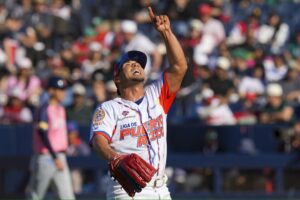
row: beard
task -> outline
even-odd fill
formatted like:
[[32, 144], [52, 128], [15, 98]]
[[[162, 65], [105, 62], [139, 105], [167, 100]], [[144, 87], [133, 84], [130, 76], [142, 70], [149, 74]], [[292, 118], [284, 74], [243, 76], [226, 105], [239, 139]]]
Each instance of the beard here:
[[131, 80], [134, 82], [144, 82], [145, 78], [143, 77], [133, 77]]

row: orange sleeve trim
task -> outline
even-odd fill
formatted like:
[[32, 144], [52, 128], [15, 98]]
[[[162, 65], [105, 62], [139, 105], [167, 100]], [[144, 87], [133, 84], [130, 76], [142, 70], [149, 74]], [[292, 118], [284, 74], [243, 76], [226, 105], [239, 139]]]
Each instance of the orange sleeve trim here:
[[164, 110], [165, 114], [167, 114], [176, 96], [176, 93], [178, 92], [172, 92], [171, 94], [170, 89], [167, 81], [166, 74], [165, 72], [163, 75], [163, 85], [161, 89], [159, 97], [159, 101]]
[[106, 132], [100, 131], [98, 132], [94, 132], [94, 137], [96, 135], [100, 135], [104, 136], [105, 139], [110, 143], [111, 142], [111, 138], [110, 137]]

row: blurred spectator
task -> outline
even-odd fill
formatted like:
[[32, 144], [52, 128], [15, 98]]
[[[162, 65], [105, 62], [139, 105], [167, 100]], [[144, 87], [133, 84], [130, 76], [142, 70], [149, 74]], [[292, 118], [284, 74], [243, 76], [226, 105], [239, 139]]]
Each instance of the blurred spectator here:
[[279, 84], [273, 83], [268, 85], [266, 90], [267, 94], [268, 97], [266, 106], [264, 107], [262, 112], [260, 115], [260, 119], [261, 123], [291, 123], [295, 120], [294, 111], [292, 107], [288, 105], [286, 101], [282, 99], [283, 92], [282, 88]]
[[67, 39], [68, 33], [70, 33], [70, 28], [71, 10], [70, 6], [69, 6], [65, 4], [65, 0], [53, 0], [50, 6], [50, 13], [52, 14], [53, 18], [53, 24], [55, 25], [55, 29], [53, 29], [54, 43], [54, 49], [58, 50], [60, 48], [60, 44], [66, 39]]
[[114, 82], [115, 81], [109, 80], [111, 81], [106, 82], [107, 98], [108, 99], [113, 99], [117, 97], [118, 96], [117, 92], [117, 88]]
[[300, 28], [295, 34], [291, 41], [287, 44], [287, 48], [285, 54], [285, 55], [289, 62], [289, 64], [291, 67], [295, 67], [299, 72], [300, 70], [300, 63], [299, 65], [300, 57]]
[[53, 46], [52, 36], [54, 25], [54, 21], [53, 17], [50, 13], [49, 11], [49, 7], [46, 2], [46, 0], [34, 0], [33, 2], [34, 6], [33, 13], [30, 18], [29, 25], [33, 27], [37, 32], [37, 35], [42, 44], [45, 45], [45, 49], [51, 48], [49, 49], [53, 48]]
[[183, 38], [181, 42], [184, 49], [191, 51], [190, 47], [191, 48], [193, 49], [196, 45], [200, 43], [202, 36], [202, 32], [203, 24], [200, 20], [196, 19], [191, 19], [189, 22], [189, 31], [187, 36], [185, 37], [187, 38]]
[[3, 107], [0, 107], [0, 119], [1, 123], [6, 124], [25, 123], [29, 123], [33, 121], [33, 119], [32, 114], [30, 110], [24, 103], [20, 98], [21, 94], [21, 92], [20, 88], [13, 88], [9, 95], [7, 105]]
[[[288, 127], [278, 128], [274, 130], [274, 135], [279, 142], [278, 147], [278, 151], [281, 152], [289, 153], [291, 152], [295, 152], [299, 153], [300, 149], [300, 121], [296, 121], [292, 126]], [[293, 162], [297, 161], [298, 163], [299, 158], [295, 158], [297, 159], [291, 162]]]
[[184, 20], [192, 17], [195, 16], [195, 2], [192, 1], [194, 0], [168, 0], [167, 4], [165, 13], [169, 16], [172, 21], [177, 20]]
[[134, 10], [133, 12], [133, 16], [132, 18], [137, 22], [143, 24], [141, 23], [145, 23], [150, 22], [150, 20], [148, 16], [148, 12], [147, 7], [150, 6], [154, 6], [152, 0], [137, 0], [139, 1], [134, 1], [134, 6], [132, 6]]
[[259, 109], [259, 105], [257, 102], [257, 94], [252, 92], [247, 92], [241, 99], [241, 106], [238, 111], [235, 111], [234, 114], [236, 120], [238, 124], [253, 124], [257, 123], [257, 116]]
[[258, 151], [256, 147], [253, 139], [248, 137], [247, 137], [240, 139], [239, 152], [242, 153], [252, 155], [258, 154], [257, 153]]
[[6, 67], [10, 72], [15, 73], [16, 69], [15, 65], [17, 60], [25, 56], [25, 54], [24, 50], [21, 46], [19, 40], [21, 40], [22, 39], [24, 35], [26, 30], [26, 26], [22, 17], [22, 13], [18, 12], [12, 13], [14, 12], [10, 12], [7, 19], [6, 18], [5, 26], [6, 28], [3, 43], [4, 50], [6, 54]]
[[241, 80], [238, 86], [238, 91], [240, 96], [243, 97], [250, 93], [254, 93], [256, 95], [263, 95], [265, 90], [264, 81], [264, 69], [259, 65], [256, 66], [256, 67], [252, 69], [252, 73], [247, 76], [244, 76]]
[[283, 89], [283, 97], [290, 103], [295, 103], [293, 104], [300, 103], [300, 78], [298, 70], [294, 67], [290, 67], [288, 71], [286, 76], [280, 83]]
[[39, 97], [42, 91], [40, 79], [35, 75], [31, 73], [33, 73], [32, 66], [32, 62], [27, 58], [23, 58], [17, 61], [18, 70], [16, 75], [12, 75], [8, 78], [7, 83], [7, 89], [6, 91], [8, 95], [16, 88], [20, 91], [19, 97], [22, 102], [27, 103], [32, 106], [38, 106], [39, 104]]
[[289, 36], [289, 26], [281, 21], [280, 16], [276, 13], [271, 13], [266, 24], [261, 25], [258, 31], [257, 38], [258, 42], [262, 44], [267, 45], [272, 53], [280, 53], [286, 42]]
[[111, 46], [114, 35], [114, 33], [111, 29], [111, 25], [108, 20], [105, 20], [98, 17], [97, 17], [93, 19], [93, 23], [95, 27], [96, 34], [95, 41], [99, 43], [105, 48], [110, 48]]
[[258, 31], [260, 21], [259, 20], [261, 11], [258, 9], [254, 9], [250, 15], [244, 20], [238, 21], [233, 27], [230, 31], [229, 35], [227, 39], [227, 43], [229, 46], [240, 45], [246, 42], [247, 35], [248, 35], [250, 31], [253, 32], [254, 35], [257, 35], [257, 31]]
[[5, 28], [5, 23], [9, 13], [4, 1], [0, 1], [0, 35], [2, 40], [3, 35], [2, 35], [5, 30], [6, 26]]
[[[20, 98], [33, 109], [38, 103], [42, 83], [52, 75], [59, 75], [74, 83], [81, 82], [84, 86], [87, 97], [92, 97], [91, 104], [96, 104], [117, 96], [114, 85], [111, 81], [111, 71], [121, 52], [136, 49], [146, 52], [151, 63], [148, 63], [147, 72], [151, 79], [157, 78], [161, 69], [165, 67], [165, 46], [160, 44], [157, 40], [156, 35], [149, 31], [149, 17], [145, 8], [150, 4], [159, 12], [166, 11], [172, 19], [176, 19], [172, 25], [181, 42], [190, 65], [189, 70], [182, 84], [183, 88], [178, 93], [173, 113], [186, 121], [197, 118], [195, 106], [202, 95], [196, 94], [204, 88], [209, 88], [230, 107], [238, 123], [254, 123], [258, 111], [265, 100], [263, 94], [266, 83], [278, 82], [283, 88], [283, 98], [298, 107], [298, 74], [300, 70], [300, 32], [297, 27], [296, 13], [288, 12], [289, 8], [299, 5], [295, 2], [291, 3], [280, 1], [273, 3], [262, 1], [230, 1], [168, 0], [160, 1], [154, 0], [124, 1], [102, 1], [94, 0], [85, 2], [61, 0], [50, 1], [46, 0], [16, 0], [12, 1], [0, 1], [0, 37], [2, 42], [0, 46], [0, 68], [5, 68], [10, 72], [8, 81], [5, 73], [2, 79], [0, 92], [1, 102], [5, 106], [11, 86], [14, 81], [22, 90]], [[42, 82], [37, 84], [40, 91], [31, 97], [24, 97], [27, 92], [26, 81], [19, 81], [25, 76], [34, 77]], [[27, 67], [19, 67], [19, 59], [29, 58], [32, 64], [30, 69], [19, 69]], [[67, 105], [71, 104], [72, 98], [68, 95]], [[98, 73], [96, 80], [93, 75]], [[121, 12], [126, 9], [127, 13]]]
[[224, 57], [220, 57], [217, 61], [217, 65], [215, 73], [215, 75], [211, 77], [205, 82], [208, 86], [208, 87], [212, 89], [216, 95], [221, 95], [225, 97], [229, 97], [234, 91], [234, 86], [233, 81], [229, 78], [229, 74], [228, 72], [231, 66], [231, 64], [228, 58]]
[[203, 154], [207, 155], [214, 154], [221, 152], [220, 141], [219, 142], [219, 137], [217, 132], [213, 130], [207, 130], [204, 137], [204, 142], [203, 151], [202, 149]]
[[94, 41], [95, 39], [96, 34], [95, 30], [91, 27], [86, 27], [84, 30], [83, 36], [82, 38], [78, 38], [73, 44], [72, 46], [72, 50], [75, 57], [75, 61], [80, 64], [82, 64], [82, 62], [88, 58], [89, 51], [89, 47], [90, 43]]
[[197, 107], [197, 112], [199, 116], [200, 119], [204, 121], [205, 124], [218, 126], [221, 125], [232, 125], [236, 123], [235, 119], [232, 112], [229, 107], [225, 99], [219, 96], [215, 96], [213, 91], [210, 89], [204, 89], [202, 92], [203, 99], [201, 104]]
[[7, 81], [9, 76], [9, 72], [4, 68], [1, 68], [0, 66], [0, 107], [6, 105], [8, 97], [7, 92]]
[[138, 27], [136, 23], [136, 22], [129, 20], [124, 20], [121, 24], [121, 30], [123, 34], [124, 38], [123, 50], [126, 52], [132, 50], [136, 50], [144, 52], [147, 56], [147, 63], [145, 69], [145, 73], [150, 76], [148, 77], [151, 79], [155, 79], [160, 75], [156, 74], [161, 71], [162, 56], [159, 52], [155, 43], [153, 43], [147, 36], [142, 33], [138, 32]]
[[47, 67], [51, 70], [51, 74], [55, 75], [56, 76], [60, 76], [66, 79], [69, 79], [71, 74], [70, 75], [70, 70], [65, 66], [63, 61], [59, 55], [55, 55], [55, 56], [48, 58], [48, 65]]
[[[68, 128], [68, 137], [69, 145], [65, 154], [69, 157], [83, 156], [87, 156], [90, 155], [91, 151], [89, 146], [88, 145], [88, 144], [81, 140], [77, 123], [75, 122], [69, 122], [67, 126]], [[82, 170], [78, 169], [71, 169], [70, 172], [72, 180], [73, 189], [75, 194], [79, 194], [82, 193], [82, 188], [84, 180], [84, 175]]]
[[103, 70], [98, 70], [94, 72], [92, 76], [92, 87], [94, 102], [94, 107], [103, 102], [107, 100], [107, 96], [105, 82], [105, 77], [103, 72], [101, 71]]
[[72, 81], [78, 81], [78, 80], [82, 79], [81, 68], [80, 64], [77, 63], [75, 59], [75, 57], [72, 51], [72, 47], [70, 43], [69, 42], [65, 42], [62, 44], [62, 48], [60, 52], [60, 56], [64, 65], [68, 70], [70, 73], [71, 77], [70, 77]]
[[282, 54], [277, 54], [270, 57], [266, 57], [266, 58], [263, 62], [264, 67], [265, 71], [266, 80], [269, 82], [274, 82], [282, 80], [285, 76], [288, 70], [288, 67]]
[[300, 121], [296, 122], [293, 126], [293, 134], [291, 142], [291, 146], [292, 148], [291, 150], [299, 153], [300, 149]]
[[110, 70], [110, 64], [105, 58], [103, 52], [102, 46], [101, 44], [96, 42], [92, 42], [89, 46], [89, 55], [88, 59], [84, 60], [82, 64], [82, 73], [83, 79], [87, 80], [91, 78], [91, 75], [95, 70], [100, 69], [107, 72]]
[[219, 20], [213, 18], [212, 15], [212, 8], [210, 5], [206, 4], [203, 4], [198, 7], [198, 12], [200, 19], [203, 23], [203, 34], [206, 35], [210, 35], [213, 39], [213, 46], [215, 47], [221, 42], [225, 39], [225, 32], [224, 28], [222, 24]]
[[93, 110], [93, 109], [89, 102], [87, 101], [86, 96], [86, 91], [85, 86], [79, 83], [75, 83], [72, 88], [73, 94], [73, 104], [67, 108], [67, 117], [68, 121], [74, 121], [78, 123], [79, 124], [85, 124], [85, 125], [89, 124], [90, 121], [92, 116]]
[[229, 22], [231, 13], [231, 7], [226, 1], [222, 0], [213, 0], [211, 1], [212, 11], [212, 16], [217, 19], [221, 21], [222, 23], [227, 24]]

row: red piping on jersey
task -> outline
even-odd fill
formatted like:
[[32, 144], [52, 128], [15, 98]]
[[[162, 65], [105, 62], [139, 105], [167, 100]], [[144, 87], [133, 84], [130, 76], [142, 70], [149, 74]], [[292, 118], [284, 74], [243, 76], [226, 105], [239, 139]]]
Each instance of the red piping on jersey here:
[[[157, 175], [159, 173], [160, 163], [160, 151], [159, 142], [159, 138], [157, 138], [158, 152], [158, 166]], [[150, 119], [152, 120], [152, 117], [150, 116], [149, 107], [149, 103], [147, 106], [147, 113]], [[148, 138], [149, 142], [150, 142], [150, 141]], [[143, 128], [145, 129], [144, 126]]]
[[111, 139], [106, 132], [102, 131], [96, 131], [98, 132], [94, 132], [94, 137], [96, 135], [100, 135], [104, 136], [104, 137], [110, 144], [111, 140]]
[[114, 135], [116, 130], [116, 125], [112, 132], [112, 136], [111, 139]]
[[[158, 165], [158, 170], [160, 169], [160, 149], [159, 142], [159, 138], [157, 138], [158, 152], [158, 160], [159, 158]], [[158, 172], [157, 170], [157, 175], [159, 172], [159, 170]]]
[[161, 89], [161, 91], [159, 97], [159, 101], [164, 110], [165, 114], [167, 114], [176, 96], [176, 93], [178, 92], [171, 92], [169, 86], [168, 81], [167, 83], [166, 73], [164, 73], [163, 76], [163, 85]]

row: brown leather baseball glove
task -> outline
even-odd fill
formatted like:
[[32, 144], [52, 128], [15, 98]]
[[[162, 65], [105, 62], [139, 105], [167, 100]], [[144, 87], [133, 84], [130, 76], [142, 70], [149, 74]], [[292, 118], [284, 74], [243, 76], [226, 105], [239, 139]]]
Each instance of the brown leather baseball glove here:
[[116, 156], [109, 164], [109, 169], [112, 177], [115, 178], [128, 194], [129, 196], [133, 197], [137, 192], [141, 192], [141, 191], [152, 178], [154, 174], [155, 174], [157, 170], [151, 165], [136, 154], [132, 153], [134, 154], [120, 155]]

